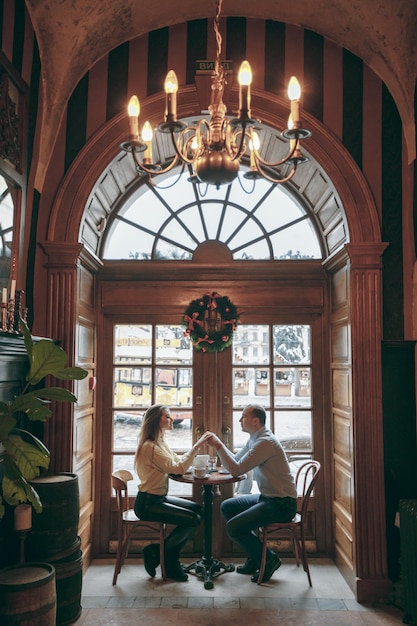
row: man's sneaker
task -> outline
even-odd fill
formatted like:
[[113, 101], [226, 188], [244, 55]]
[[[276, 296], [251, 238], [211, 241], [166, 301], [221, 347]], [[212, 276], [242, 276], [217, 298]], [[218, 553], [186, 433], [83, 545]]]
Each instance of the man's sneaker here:
[[[267, 560], [263, 577], [261, 582], [263, 583], [269, 581], [275, 571], [280, 567], [282, 563], [279, 557], [275, 553], [271, 558]], [[251, 578], [251, 582], [257, 583], [259, 576], [259, 570]]]
[[258, 569], [258, 567], [257, 563], [253, 558], [249, 557], [246, 561], [246, 563], [242, 565], [239, 565], [236, 569], [237, 573], [241, 574], [245, 574], [247, 575], [254, 574]]

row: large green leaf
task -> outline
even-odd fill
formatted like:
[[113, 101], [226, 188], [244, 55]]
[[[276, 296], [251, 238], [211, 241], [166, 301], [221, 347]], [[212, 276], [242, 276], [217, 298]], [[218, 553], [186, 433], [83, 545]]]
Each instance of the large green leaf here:
[[29, 419], [33, 421], [44, 421], [52, 415], [50, 404], [51, 401], [67, 402], [76, 402], [77, 398], [72, 392], [67, 389], [58, 387], [45, 388], [33, 390], [15, 398], [11, 407], [12, 412], [25, 412]]
[[40, 390], [39, 389], [37, 393], [38, 397], [51, 401], [68, 402], [76, 402], [77, 398], [71, 391], [65, 388], [61, 387], [49, 387]]
[[55, 377], [61, 380], [82, 380], [88, 375], [88, 371], [82, 368], [78, 367], [68, 367], [61, 371], [55, 371], [54, 374]]
[[29, 363], [31, 363], [32, 359], [32, 355], [33, 341], [32, 336], [27, 325], [23, 320], [24, 319], [20, 318], [20, 328], [23, 335], [27, 354], [28, 355]]
[[9, 415], [2, 415], [0, 418], [0, 441], [8, 435], [11, 430], [15, 427], [16, 423], [16, 419]]
[[78, 401], [76, 397], [72, 392], [65, 388], [61, 387], [48, 387], [46, 388], [36, 389], [26, 393], [15, 399], [12, 406], [14, 411], [21, 411], [26, 409], [21, 407], [28, 407], [33, 399], [42, 399], [46, 401], [74, 402]]
[[49, 458], [50, 456], [50, 452], [43, 442], [37, 437], [32, 433], [23, 429], [15, 428], [11, 434], [23, 436], [30, 441], [33, 445], [38, 447], [41, 452]]
[[8, 458], [5, 461], [5, 474], [2, 480], [2, 491], [4, 499], [9, 505], [14, 506], [26, 502], [31, 503], [36, 512], [40, 513], [42, 510], [42, 505], [38, 494], [22, 475], [18, 468], [12, 459]]
[[32, 357], [30, 369], [26, 379], [31, 385], [37, 385], [45, 376], [64, 370], [67, 357], [65, 351], [54, 343], [52, 340], [42, 339], [34, 344], [32, 350]]
[[5, 451], [5, 456], [11, 458], [23, 477], [27, 480], [31, 480], [39, 474], [39, 467], [49, 468], [49, 454], [46, 454], [44, 449], [40, 449], [37, 445], [23, 441], [21, 437], [17, 435], [11, 435], [2, 441]]
[[28, 393], [15, 399], [12, 405], [13, 412], [25, 412], [29, 419], [33, 421], [44, 421], [52, 415], [52, 413], [48, 402], [35, 396], [30, 396]]

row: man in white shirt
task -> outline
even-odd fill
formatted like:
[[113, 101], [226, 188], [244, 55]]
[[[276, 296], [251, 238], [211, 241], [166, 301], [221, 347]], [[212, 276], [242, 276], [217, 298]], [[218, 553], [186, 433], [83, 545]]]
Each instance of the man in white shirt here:
[[[297, 494], [294, 478], [291, 473], [285, 452], [275, 435], [265, 426], [266, 414], [263, 406], [249, 405], [243, 411], [240, 421], [243, 432], [247, 432], [250, 436], [245, 446], [234, 455], [214, 433], [205, 433], [208, 437], [206, 443], [215, 447], [222, 464], [232, 475], [237, 476], [252, 470], [260, 493], [239, 495], [221, 502], [221, 511], [227, 522], [226, 528], [229, 537], [246, 551], [248, 558], [245, 564], [237, 568], [238, 573], [252, 574], [252, 582], [258, 582], [259, 568], [261, 560], [262, 545], [255, 531], [260, 527], [270, 523], [291, 521], [296, 512], [297, 502]], [[272, 551], [268, 549], [266, 565], [262, 582], [268, 581], [281, 564], [279, 557]]]

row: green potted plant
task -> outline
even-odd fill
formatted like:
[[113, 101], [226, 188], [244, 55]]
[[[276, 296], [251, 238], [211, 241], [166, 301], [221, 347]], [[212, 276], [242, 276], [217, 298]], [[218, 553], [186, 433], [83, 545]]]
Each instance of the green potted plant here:
[[5, 515], [5, 502], [13, 507], [25, 502], [31, 504], [36, 512], [42, 512], [42, 504], [38, 494], [29, 482], [40, 475], [41, 469], [49, 469], [50, 452], [42, 442], [30, 432], [18, 428], [18, 415], [24, 413], [30, 421], [44, 421], [52, 416], [50, 405], [51, 401], [68, 402], [77, 402], [77, 397], [65, 387], [50, 387], [36, 388], [44, 378], [51, 375], [60, 380], [80, 380], [86, 377], [88, 373], [85, 369], [77, 367], [66, 367], [67, 353], [53, 341], [48, 339], [42, 339], [34, 342], [31, 334], [25, 322], [21, 319], [20, 324], [29, 363], [29, 367], [24, 387], [21, 393], [8, 402], [0, 402], [0, 465], [2, 465], [2, 473], [0, 496], [0, 520]]

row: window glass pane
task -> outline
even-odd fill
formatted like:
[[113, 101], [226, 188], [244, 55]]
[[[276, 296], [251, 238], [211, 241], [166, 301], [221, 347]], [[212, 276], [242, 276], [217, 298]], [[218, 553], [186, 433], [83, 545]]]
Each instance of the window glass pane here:
[[163, 404], [169, 407], [180, 405], [180, 397], [183, 396], [188, 399], [191, 397], [191, 387], [185, 390], [178, 388], [178, 379], [177, 370], [172, 368], [168, 369], [155, 369], [155, 402], [158, 404]]
[[259, 223], [252, 220], [241, 226], [237, 232], [229, 243], [229, 245], [232, 250], [239, 247], [243, 245], [247, 246], [253, 239], [263, 238], [263, 232]]
[[[195, 239], [192, 240], [193, 245], [192, 246], [193, 250], [197, 246], [199, 242], [203, 241], [205, 237], [205, 232], [204, 230], [200, 212], [197, 211], [195, 205], [193, 205], [180, 213], [180, 217], [182, 221], [192, 233]], [[191, 238], [187, 245], [191, 246]]]
[[280, 411], [275, 412], [274, 429], [275, 433], [282, 444], [287, 453], [293, 455], [302, 452], [310, 452], [312, 449], [312, 415], [311, 411]]
[[271, 240], [274, 250], [274, 259], [286, 258], [290, 259], [305, 258], [314, 258], [318, 259], [322, 256], [319, 244], [317, 239], [317, 235], [312, 233], [312, 227], [310, 221], [306, 220], [293, 225], [289, 228], [271, 235]]
[[183, 249], [190, 251], [194, 250], [198, 244], [195, 238], [192, 237], [192, 232], [189, 231], [189, 227], [184, 228], [183, 222], [172, 219], [170, 219], [163, 231], [163, 238], [170, 240], [166, 242], [162, 240], [158, 243], [158, 248], [159, 250], [164, 243], [167, 248], [169, 247]]
[[223, 211], [223, 207], [222, 204], [213, 202], [209, 203], [205, 202], [203, 206], [203, 210], [204, 222], [206, 226], [207, 232], [207, 239], [213, 240], [217, 240], [217, 235]]
[[114, 412], [113, 431], [113, 449], [119, 451], [121, 450], [134, 452], [136, 450], [140, 428], [144, 411], [124, 411], [118, 410]]
[[225, 212], [224, 219], [221, 225], [221, 227], [219, 239], [225, 242], [229, 242], [229, 238], [239, 229], [239, 225], [246, 216], [246, 213], [239, 208], [233, 206], [229, 206], [227, 211]]
[[261, 260], [263, 259], [265, 260], [270, 258], [270, 250], [267, 241], [263, 240], [253, 244], [245, 245], [237, 250], [233, 249], [233, 258], [237, 260], [253, 260], [257, 259]]
[[165, 325], [163, 326], [156, 326], [155, 330], [156, 334], [155, 359], [156, 363], [161, 364], [177, 363], [188, 364], [192, 363], [192, 345], [189, 337], [184, 335], [184, 327], [179, 325]]
[[116, 325], [114, 329], [114, 347], [115, 345], [114, 361], [116, 364], [121, 363], [150, 363], [152, 352], [152, 327], [149, 325]]
[[310, 326], [306, 325], [274, 325], [273, 330], [274, 362], [278, 364], [281, 363], [310, 363]]
[[275, 396], [274, 401], [276, 405], [283, 405], [289, 407], [311, 407], [311, 373], [310, 368], [290, 367], [282, 367], [274, 369], [275, 387], [274, 392]]
[[260, 205], [256, 212], [256, 217], [267, 231], [273, 231], [288, 224], [293, 221], [299, 219], [305, 215], [305, 211], [301, 210], [300, 206], [294, 202], [294, 200], [282, 192], [278, 194], [276, 190], [273, 194], [274, 208], [272, 211], [270, 202], [265, 202]]
[[114, 368], [114, 407], [123, 408], [123, 407], [150, 406], [151, 402], [151, 386], [150, 382], [151, 376], [151, 372], [149, 368], [138, 368], [124, 367], [124, 368]]
[[233, 363], [237, 364], [241, 363], [246, 364], [262, 364], [269, 363], [269, 326], [265, 325], [246, 325], [240, 324], [237, 328], [233, 336]]
[[107, 234], [103, 257], [109, 259], [150, 259], [153, 245], [155, 240], [155, 234], [146, 232], [116, 219]]

